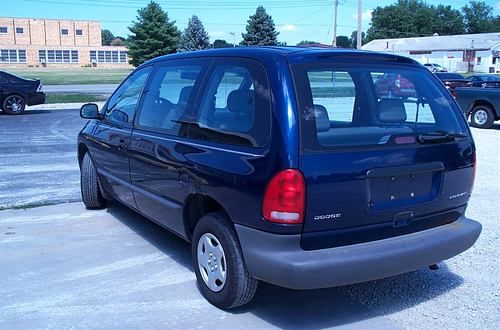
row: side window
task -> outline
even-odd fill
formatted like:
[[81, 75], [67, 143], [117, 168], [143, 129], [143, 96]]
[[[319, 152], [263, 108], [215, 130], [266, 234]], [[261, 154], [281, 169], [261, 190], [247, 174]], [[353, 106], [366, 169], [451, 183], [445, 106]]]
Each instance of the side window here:
[[[355, 102], [355, 86], [353, 81], [348, 72], [323, 70], [321, 71], [309, 71], [308, 74], [315, 112], [327, 113], [329, 121], [344, 123], [351, 123], [353, 119], [354, 106]], [[326, 121], [323, 125], [330, 125]]]
[[146, 80], [151, 69], [151, 67], [149, 66], [136, 71], [124, 81], [122, 85], [118, 88], [108, 101], [107, 107], [105, 110], [105, 119], [110, 122], [121, 123], [132, 123], [136, 107]]
[[202, 64], [196, 64], [189, 60], [183, 60], [184, 64], [178, 64], [182, 61], [177, 61], [171, 64], [160, 66], [155, 70], [141, 102], [140, 111], [136, 123], [137, 126], [143, 129], [161, 130], [171, 134], [178, 135], [180, 129], [188, 124], [190, 112], [188, 108], [188, 101], [193, 93], [193, 89], [195, 84], [201, 75], [202, 68]]
[[270, 114], [271, 108], [269, 88], [265, 71], [261, 64], [256, 61], [247, 59], [233, 59], [229, 60], [221, 60], [217, 63], [212, 71], [201, 101], [196, 125], [190, 126], [189, 137], [209, 141], [228, 144], [259, 147], [264, 145], [268, 142], [270, 135]]

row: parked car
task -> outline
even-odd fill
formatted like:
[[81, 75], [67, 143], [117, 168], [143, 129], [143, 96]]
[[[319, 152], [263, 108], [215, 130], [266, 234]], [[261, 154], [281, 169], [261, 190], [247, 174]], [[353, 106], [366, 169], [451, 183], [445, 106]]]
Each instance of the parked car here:
[[34, 79], [27, 79], [0, 70], [0, 110], [3, 110], [5, 113], [13, 115], [20, 114], [25, 110], [26, 105], [32, 105], [43, 104], [45, 101], [45, 95], [42, 90], [42, 84], [40, 80]]
[[457, 87], [469, 87], [471, 86], [471, 82], [463, 77], [463, 76], [457, 73], [440, 72], [436, 72], [435, 74], [445, 85], [447, 89], [448, 89], [454, 94], [453, 90]]
[[471, 86], [474, 87], [489, 87], [500, 88], [500, 77], [499, 75], [489, 74], [476, 74], [468, 77], [467, 79], [471, 82]]
[[383, 96], [389, 98], [406, 98], [415, 96], [416, 94], [414, 86], [406, 77], [400, 74], [396, 73], [385, 73], [377, 79], [375, 83], [375, 87], [377, 92], [379, 96]]
[[[450, 94], [435, 77], [415, 61], [400, 56], [337, 49], [327, 50], [296, 47], [246, 47], [182, 53], [159, 57], [140, 66], [122, 83], [99, 112], [96, 104], [86, 104], [81, 109], [81, 116], [89, 120], [78, 136], [78, 160], [80, 165], [82, 200], [88, 208], [104, 208], [109, 198], [117, 200], [190, 242], [194, 269], [200, 291], [209, 302], [221, 308], [237, 307], [251, 301], [260, 280], [292, 289], [313, 289], [345, 285], [382, 278], [416, 270], [455, 256], [472, 246], [480, 234], [482, 225], [464, 216], [475, 176], [475, 147], [465, 118]], [[375, 76], [392, 73], [406, 77], [417, 92], [416, 99], [387, 98], [377, 94]]]
[[427, 63], [423, 65], [430, 71], [433, 72], [447, 72], [448, 70], [440, 65], [439, 64], [431, 63]]
[[459, 88], [455, 89], [456, 95], [456, 99], [462, 110], [470, 120], [471, 126], [479, 128], [491, 128], [496, 120], [500, 120], [500, 88], [489, 88], [474, 87], [470, 88]]

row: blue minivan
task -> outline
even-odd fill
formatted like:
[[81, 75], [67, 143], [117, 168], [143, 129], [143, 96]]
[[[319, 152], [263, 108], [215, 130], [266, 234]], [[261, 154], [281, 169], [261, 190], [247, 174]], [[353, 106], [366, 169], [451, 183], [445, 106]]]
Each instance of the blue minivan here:
[[[465, 118], [453, 98], [439, 81], [425, 67], [410, 59], [394, 55], [350, 50], [289, 47], [252, 47], [192, 52], [159, 57], [142, 65], [130, 74], [100, 110], [93, 103], [81, 107], [81, 117], [90, 119], [79, 135], [78, 142], [82, 198], [87, 208], [104, 208], [108, 199], [116, 199], [191, 243], [193, 263], [200, 291], [210, 303], [221, 308], [233, 308], [249, 302], [255, 294], [259, 280], [293, 289], [311, 289], [339, 286], [392, 276], [432, 265], [461, 253], [473, 245], [481, 232], [481, 224], [464, 216], [474, 182], [476, 161], [474, 144]], [[404, 86], [405, 94], [375, 87], [381, 78], [387, 86]]]

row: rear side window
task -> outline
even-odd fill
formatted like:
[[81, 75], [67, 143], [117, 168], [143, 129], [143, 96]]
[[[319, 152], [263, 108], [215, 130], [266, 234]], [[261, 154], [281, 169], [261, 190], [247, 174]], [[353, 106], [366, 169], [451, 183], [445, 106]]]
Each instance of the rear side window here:
[[327, 63], [307, 63], [292, 66], [299, 104], [301, 123], [301, 141], [303, 150], [319, 150], [360, 147], [383, 147], [401, 144], [416, 143], [419, 134], [441, 131], [468, 134], [467, 129], [449, 93], [439, 85], [429, 72], [407, 67], [388, 66], [381, 69], [360, 65], [335, 67]]
[[110, 122], [132, 124], [137, 104], [151, 69], [150, 65], [136, 71], [127, 78], [114, 93], [108, 101], [105, 111], [105, 119]]
[[140, 108], [140, 112], [136, 121], [136, 126], [148, 130], [159, 130], [174, 135], [178, 135], [182, 127], [186, 127], [192, 119], [192, 110], [189, 106], [190, 100], [194, 93], [194, 86], [200, 79], [203, 66], [200, 61], [181, 60], [163, 63], [155, 70], [143, 95]]
[[189, 136], [196, 139], [220, 143], [256, 147], [263, 146], [268, 142], [270, 135], [270, 115], [271, 111], [270, 94], [267, 78], [264, 69], [261, 64], [256, 61], [248, 59], [222, 59], [215, 62], [200, 102], [196, 125], [190, 125]]

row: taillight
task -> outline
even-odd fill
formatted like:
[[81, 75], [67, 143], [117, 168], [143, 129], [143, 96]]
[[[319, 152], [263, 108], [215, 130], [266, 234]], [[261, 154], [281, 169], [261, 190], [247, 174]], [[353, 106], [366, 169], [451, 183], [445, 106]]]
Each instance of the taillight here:
[[305, 208], [305, 183], [303, 175], [299, 170], [291, 169], [287, 169], [278, 173], [272, 178], [267, 187], [264, 196], [262, 207], [263, 216], [267, 220], [272, 222], [288, 224], [300, 224], [303, 220]]

